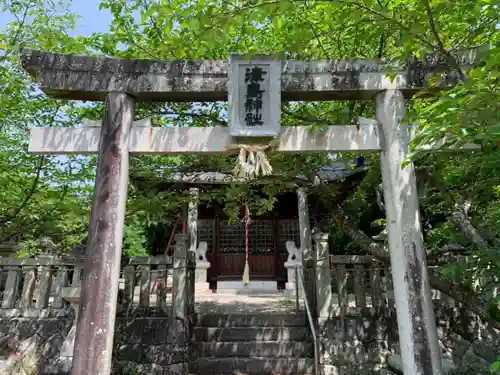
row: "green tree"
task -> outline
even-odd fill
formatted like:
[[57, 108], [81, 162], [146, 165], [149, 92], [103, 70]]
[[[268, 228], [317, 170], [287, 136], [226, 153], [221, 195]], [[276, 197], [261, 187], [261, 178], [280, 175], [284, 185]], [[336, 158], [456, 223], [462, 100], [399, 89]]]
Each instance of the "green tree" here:
[[[102, 113], [102, 104], [67, 103], [47, 100], [31, 86], [26, 87], [26, 78], [19, 65], [17, 47], [22, 46], [76, 53], [88, 53], [127, 58], [170, 59], [226, 59], [231, 52], [246, 54], [273, 54], [283, 59], [382, 59], [393, 67], [411, 58], [422, 59], [426, 53], [438, 54], [449, 75], [457, 76], [459, 84], [432, 97], [417, 95], [408, 106], [408, 121], [420, 123], [420, 132], [414, 143], [410, 157], [417, 165], [426, 243], [431, 259], [439, 259], [444, 245], [454, 240], [464, 245], [468, 256], [462, 261], [441, 269], [440, 280], [465, 293], [465, 299], [474, 292], [488, 300], [492, 315], [498, 311], [494, 288], [499, 276], [500, 178], [498, 83], [499, 49], [498, 4], [490, 0], [451, 3], [445, 0], [232, 1], [210, 0], [189, 1], [169, 0], [101, 1], [100, 7], [111, 12], [113, 19], [108, 32], [94, 34], [87, 38], [70, 38], [66, 32], [74, 24], [75, 16], [68, 14], [51, 19], [47, 15], [61, 3], [38, 0], [41, 11], [32, 10], [31, 24], [22, 27], [22, 13], [29, 1], [16, 2], [20, 8], [8, 8], [19, 17], [2, 34], [2, 43], [9, 52], [3, 62], [0, 124], [6, 129], [2, 134], [2, 149], [14, 156], [1, 159], [4, 182], [9, 188], [0, 193], [2, 218], [14, 215], [22, 225], [9, 225], [2, 233], [18, 228], [33, 228], [33, 233], [22, 230], [19, 239], [33, 239], [46, 231], [41, 223], [54, 223], [64, 217], [79, 236], [83, 236], [88, 209], [89, 183], [93, 168], [92, 160], [84, 158], [67, 159], [81, 175], [69, 173], [67, 168], [55, 166], [57, 158], [40, 158], [26, 154], [27, 126], [38, 123], [72, 126], [83, 118], [98, 119]], [[182, 191], [164, 191], [159, 188], [171, 171], [210, 170], [230, 171], [234, 160], [228, 156], [208, 157], [188, 156], [144, 156], [132, 158], [125, 249], [128, 253], [148, 251], [148, 233], [152, 227], [170, 225], [168, 212], [174, 218], [186, 196]], [[367, 218], [376, 222], [379, 230], [383, 229], [383, 212], [377, 209], [380, 204], [380, 176], [378, 155], [367, 154], [367, 176], [341, 207], [331, 207], [333, 214], [327, 221], [336, 223], [335, 236], [345, 239], [345, 234], [364, 251], [379, 249], [365, 232]], [[282, 124], [287, 125], [308, 125], [319, 130], [330, 124], [356, 123], [359, 116], [375, 117], [372, 101], [332, 102], [292, 102], [282, 104]], [[155, 126], [226, 126], [226, 103], [140, 103], [136, 111], [136, 118], [151, 117]], [[306, 171], [313, 180], [315, 168], [327, 162], [327, 154], [310, 155], [271, 155], [272, 165], [286, 178]], [[203, 201], [232, 201], [225, 208], [230, 213], [251, 194], [247, 186], [228, 186], [217, 191], [203, 192]], [[453, 147], [476, 141], [482, 146], [482, 152], [429, 154], [417, 150], [444, 138]], [[491, 44], [480, 66], [460, 70], [457, 52], [463, 48]], [[256, 198], [255, 210], [269, 208], [277, 191], [290, 189], [289, 183], [273, 184], [263, 198]], [[50, 218], [32, 219], [49, 197], [56, 201], [59, 214]], [[319, 185], [316, 191], [326, 197], [334, 193]], [[70, 187], [64, 200], [58, 199], [62, 186]], [[38, 186], [27, 202], [23, 203], [33, 185]], [[65, 230], [49, 226], [62, 236]], [[37, 174], [39, 164], [48, 172]], [[19, 185], [8, 184], [16, 179], [20, 181]]]
[[76, 117], [71, 113], [75, 103], [64, 103], [47, 99], [35, 86], [30, 83], [20, 65], [19, 56], [20, 49], [24, 47], [33, 47], [42, 49], [77, 50], [78, 42], [68, 36], [67, 31], [74, 26], [75, 16], [67, 11], [67, 4], [63, 2], [38, 0], [27, 0], [23, 1], [0, 1], [0, 10], [10, 15], [12, 19], [0, 33], [0, 46], [4, 52], [0, 57], [0, 187], [0, 242], [24, 242], [26, 253], [41, 251], [38, 239], [50, 236], [50, 241], [56, 243], [59, 250], [79, 242], [84, 232], [88, 215], [92, 171], [86, 159], [71, 157], [64, 158], [47, 156], [36, 156], [28, 153], [29, 128], [33, 126], [73, 126]]

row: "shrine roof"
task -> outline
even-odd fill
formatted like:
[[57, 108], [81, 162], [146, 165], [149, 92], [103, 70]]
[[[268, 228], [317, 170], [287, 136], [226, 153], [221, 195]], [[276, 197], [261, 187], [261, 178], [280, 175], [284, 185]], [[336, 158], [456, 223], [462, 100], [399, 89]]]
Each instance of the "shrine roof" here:
[[[195, 171], [191, 172], [170, 172], [164, 180], [171, 183], [182, 183], [192, 185], [203, 185], [218, 184], [222, 185], [232, 183], [245, 182], [246, 180], [235, 178], [230, 172], [208, 171]], [[322, 182], [326, 183], [351, 176], [361, 172], [365, 169], [363, 157], [346, 160], [338, 160], [321, 167], [317, 170], [317, 175]], [[251, 182], [255, 184], [266, 184], [280, 179], [284, 177], [281, 173], [276, 173], [269, 176], [264, 176]], [[308, 177], [299, 175], [294, 178], [297, 183], [308, 183]]]

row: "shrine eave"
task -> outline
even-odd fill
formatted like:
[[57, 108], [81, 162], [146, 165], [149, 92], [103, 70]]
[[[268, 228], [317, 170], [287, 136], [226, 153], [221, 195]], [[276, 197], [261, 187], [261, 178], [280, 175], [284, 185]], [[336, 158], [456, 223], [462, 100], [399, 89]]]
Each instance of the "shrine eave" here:
[[[137, 97], [141, 101], [187, 102], [192, 101], [227, 101], [227, 89], [230, 72], [229, 62], [223, 61], [196, 61], [184, 60], [176, 61], [120, 59], [104, 57], [61, 54], [26, 49], [22, 51], [22, 63], [24, 68], [45, 93], [53, 98], [99, 101], [103, 100], [108, 92], [125, 91]], [[430, 78], [437, 79], [438, 83], [432, 89], [451, 87], [459, 78], [458, 74], [448, 67], [447, 57], [439, 54], [429, 54], [421, 62], [414, 59], [404, 64], [389, 64], [381, 60], [282, 61], [281, 89], [283, 101], [310, 101], [370, 99], [390, 82], [403, 92], [406, 97], [410, 97], [427, 86]], [[463, 71], [480, 64], [489, 48], [488, 45], [455, 52], [454, 55]]]
[[[163, 184], [178, 184], [188, 186], [219, 185], [242, 184], [251, 184], [255, 186], [259, 185], [274, 184], [278, 182], [287, 183], [293, 183], [297, 185], [308, 185], [312, 182], [306, 176], [300, 175], [292, 177], [276, 172], [269, 176], [262, 176], [252, 179], [245, 179], [234, 177], [230, 172], [206, 171], [176, 172], [173, 171], [164, 175], [165, 170], [159, 167], [158, 174], [164, 176], [160, 178]], [[359, 164], [358, 158], [354, 159], [347, 159], [334, 162], [319, 168], [316, 175], [322, 183], [328, 183], [338, 181], [360, 173], [366, 169], [363, 163]], [[134, 179], [141, 180], [145, 178], [139, 175]]]

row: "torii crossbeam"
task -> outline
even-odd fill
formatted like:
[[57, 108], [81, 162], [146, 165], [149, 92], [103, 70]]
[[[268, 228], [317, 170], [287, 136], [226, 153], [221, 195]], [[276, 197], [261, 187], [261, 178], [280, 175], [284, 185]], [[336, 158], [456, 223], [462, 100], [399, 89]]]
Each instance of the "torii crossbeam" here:
[[[129, 153], [152, 154], [219, 154], [227, 152], [232, 140], [228, 128], [154, 128], [146, 126], [132, 126], [135, 101], [219, 101], [228, 99], [228, 85], [239, 80], [239, 76], [232, 75], [229, 63], [221, 61], [172, 61], [124, 60], [99, 57], [64, 55], [27, 50], [22, 55], [23, 66], [47, 95], [57, 98], [79, 100], [106, 100], [106, 106], [101, 128], [90, 127], [71, 129], [33, 128], [29, 151], [40, 154], [99, 153], [99, 158], [88, 244], [72, 375], [106, 374], [110, 372], [127, 185]], [[430, 78], [439, 78], [434, 90], [450, 87], [458, 81], [458, 74], [449, 69], [444, 56], [433, 54], [421, 61], [411, 60], [402, 68], [388, 66], [381, 60], [282, 61], [279, 81], [281, 100], [299, 100], [303, 101], [364, 99], [376, 101], [377, 121], [361, 119], [359, 132], [354, 126], [330, 126], [325, 134], [311, 134], [306, 127], [287, 127], [280, 130], [277, 152], [340, 151], [380, 151], [389, 240], [401, 350], [405, 375], [441, 375], [441, 362], [427, 271], [413, 164], [402, 167], [412, 130], [400, 125], [405, 113], [405, 100], [426, 86]], [[488, 48], [482, 47], [457, 52], [454, 56], [464, 71], [480, 62]], [[268, 108], [279, 108], [279, 101], [271, 96]], [[440, 145], [429, 145], [430, 150]]]

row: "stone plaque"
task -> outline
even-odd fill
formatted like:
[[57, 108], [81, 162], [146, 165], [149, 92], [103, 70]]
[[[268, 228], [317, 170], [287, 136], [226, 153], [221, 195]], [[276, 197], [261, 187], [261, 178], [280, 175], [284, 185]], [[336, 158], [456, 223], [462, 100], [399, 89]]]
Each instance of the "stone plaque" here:
[[229, 112], [229, 124], [231, 136], [250, 137], [272, 137], [280, 135], [281, 74], [281, 62], [274, 60], [245, 60], [237, 55], [230, 55], [230, 62], [231, 73], [228, 90]]

